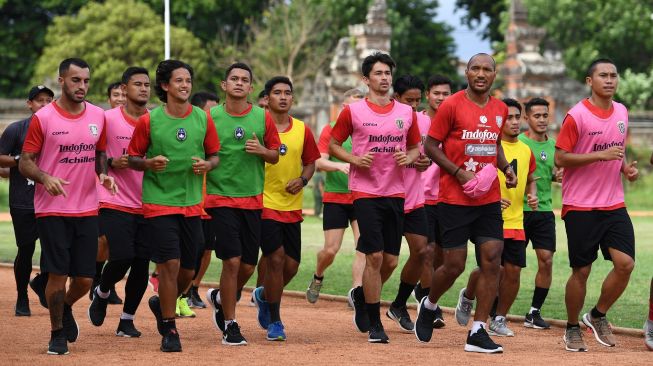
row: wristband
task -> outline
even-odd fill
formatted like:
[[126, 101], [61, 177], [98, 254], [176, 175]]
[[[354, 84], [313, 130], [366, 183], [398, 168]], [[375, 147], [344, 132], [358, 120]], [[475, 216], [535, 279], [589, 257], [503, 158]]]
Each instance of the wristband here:
[[454, 178], [455, 176], [456, 178], [458, 171], [462, 168], [458, 167], [453, 174]]
[[308, 181], [305, 177], [301, 176], [300, 178], [302, 181], [303, 186], [306, 186], [308, 183]]
[[112, 157], [107, 159], [108, 167], [109, 168], [113, 167], [112, 166], [113, 159]]
[[505, 174], [506, 174], [506, 170], [511, 167], [510, 163], [509, 163], [500, 170]]

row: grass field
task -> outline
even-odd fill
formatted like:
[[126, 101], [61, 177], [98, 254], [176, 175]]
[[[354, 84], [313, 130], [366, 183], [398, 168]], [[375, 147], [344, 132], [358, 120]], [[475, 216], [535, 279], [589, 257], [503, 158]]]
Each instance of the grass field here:
[[[640, 328], [647, 313], [649, 286], [653, 270], [650, 265], [653, 261], [653, 232], [650, 218], [633, 217], [637, 244], [637, 263], [627, 290], [609, 313], [609, 320], [617, 326]], [[557, 224], [558, 250], [554, 258], [553, 285], [543, 309], [543, 316], [565, 320], [564, 287], [570, 272], [567, 256], [566, 240], [562, 221], [558, 220]], [[301, 291], [305, 290], [315, 268], [316, 254], [322, 247], [323, 239], [321, 220], [308, 216], [302, 227], [303, 242], [302, 253], [302, 262], [299, 273], [289, 285], [288, 289]], [[323, 293], [345, 295], [351, 286], [351, 263], [353, 259], [353, 236], [348, 232], [339, 255], [334, 263], [326, 272]], [[511, 310], [511, 314], [523, 314], [529, 309], [537, 263], [534, 252], [528, 248], [528, 266], [522, 273], [521, 290], [516, 301]], [[598, 259], [594, 266], [589, 282], [585, 309], [589, 310], [596, 302], [602, 281], [611, 268], [611, 263]], [[0, 222], [0, 261], [12, 262], [16, 251], [11, 222]], [[473, 251], [473, 246], [469, 245], [469, 249], [467, 269], [454, 286], [441, 301], [442, 305], [451, 307], [455, 306], [459, 289], [465, 285], [469, 271], [475, 266]], [[408, 248], [403, 244], [400, 266], [384, 287], [382, 296], [384, 300], [393, 300], [398, 286], [400, 269], [407, 257]], [[206, 277], [206, 281], [218, 282], [221, 262], [214, 257]], [[38, 264], [39, 251], [38, 247], [34, 259], [34, 264]], [[249, 284], [254, 285], [254, 277]]]

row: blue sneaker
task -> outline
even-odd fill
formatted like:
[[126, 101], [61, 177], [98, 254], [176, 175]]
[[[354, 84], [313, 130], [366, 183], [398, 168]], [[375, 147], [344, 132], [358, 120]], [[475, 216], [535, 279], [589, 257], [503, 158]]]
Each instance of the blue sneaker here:
[[272, 341], [284, 341], [286, 340], [286, 336], [284, 331], [284, 327], [281, 321], [277, 321], [270, 324], [269, 325], [267, 331], [268, 329], [267, 336], [267, 340]]
[[254, 299], [258, 312], [257, 316], [259, 325], [263, 329], [267, 329], [270, 324], [270, 313], [269, 306], [267, 301], [263, 300], [263, 288], [262, 286], [255, 289], [253, 293], [254, 295]]

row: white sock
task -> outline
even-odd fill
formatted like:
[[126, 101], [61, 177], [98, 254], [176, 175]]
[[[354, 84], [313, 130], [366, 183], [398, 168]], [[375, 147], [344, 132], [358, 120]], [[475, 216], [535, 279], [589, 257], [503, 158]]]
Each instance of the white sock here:
[[531, 307], [529, 313], [530, 314], [531, 314], [535, 311], [537, 311], [541, 310], [533, 307]]
[[479, 321], [473, 321], [472, 327], [470, 335], [471, 335], [475, 334], [478, 330], [482, 328], [485, 329], [485, 322]]
[[234, 323], [237, 321], [234, 319], [232, 320], [225, 320], [224, 323], [225, 329], [227, 328], [229, 324]]
[[122, 320], [134, 320], [135, 316], [134, 314], [130, 314], [123, 312], [122, 311], [120, 318]]
[[503, 320], [504, 321], [507, 319], [505, 318], [507, 317], [498, 315], [496, 316], [495, 316], [494, 320], [499, 321]]
[[430, 302], [430, 301], [427, 296], [424, 302], [424, 305], [426, 309], [431, 310], [435, 310], [438, 308], [438, 304], [436, 302], [435, 304]]
[[101, 291], [99, 286], [97, 286], [96, 289], [96, 293], [100, 298], [105, 299], [109, 297], [110, 293], [110, 291], [106, 292], [106, 293]]

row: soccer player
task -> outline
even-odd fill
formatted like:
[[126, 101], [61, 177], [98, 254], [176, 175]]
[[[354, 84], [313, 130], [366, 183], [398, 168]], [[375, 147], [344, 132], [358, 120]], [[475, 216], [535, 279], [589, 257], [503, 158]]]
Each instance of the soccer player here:
[[315, 161], [321, 157], [311, 131], [303, 122], [290, 116], [289, 111], [293, 103], [293, 85], [287, 77], [277, 76], [266, 82], [265, 87], [268, 110], [275, 123], [281, 141], [278, 164], [265, 164], [265, 176], [261, 232], [261, 248], [267, 265], [263, 286], [255, 289], [254, 298], [258, 308], [258, 320], [261, 327], [267, 330], [267, 340], [276, 341], [286, 341], [286, 336], [280, 314], [280, 305], [283, 289], [297, 273], [301, 257], [301, 232], [303, 191], [315, 170]]
[[[42, 249], [42, 272], [48, 273], [46, 295], [51, 323], [51, 336], [47, 354], [61, 355], [69, 353], [67, 342], [75, 342], [79, 335], [79, 328], [72, 313], [72, 305], [89, 291], [95, 269], [93, 265], [97, 250], [98, 224], [98, 197], [96, 185], [99, 175], [99, 183], [114, 193], [116, 189], [114, 180], [106, 174], [104, 110], [85, 101], [90, 79], [90, 66], [79, 58], [69, 58], [60, 62], [58, 82], [61, 88], [60, 98], [44, 107], [34, 114], [30, 123], [23, 147], [19, 165], [22, 175], [38, 184], [35, 189], [34, 203], [37, 226]], [[70, 285], [65, 289], [70, 277]]]
[[[410, 254], [402, 270], [397, 295], [386, 313], [389, 318], [397, 322], [400, 328], [406, 332], [413, 332], [414, 324], [410, 318], [406, 304], [424, 269], [424, 261], [431, 251], [428, 245], [428, 226], [424, 194], [424, 187], [421, 175], [431, 163], [429, 158], [424, 155], [422, 142], [426, 138], [420, 138], [420, 156], [413, 164], [407, 165], [404, 171], [404, 181], [406, 195], [404, 205], [404, 220], [403, 233], [408, 243]], [[411, 75], [403, 75], [395, 80], [393, 86], [395, 101], [411, 106], [415, 113], [420, 103], [425, 87], [420, 79]], [[418, 113], [416, 121], [421, 135], [422, 131], [427, 132], [431, 121], [424, 113]]]
[[[333, 262], [337, 253], [340, 249], [346, 228], [351, 225], [354, 243], [358, 243], [359, 231], [353, 205], [353, 198], [348, 187], [350, 164], [342, 161], [329, 154], [329, 142], [331, 138], [331, 132], [335, 121], [325, 125], [319, 137], [318, 146], [321, 156], [316, 163], [317, 168], [326, 172], [325, 192], [323, 198], [324, 205], [323, 216], [324, 245], [317, 255], [316, 269], [306, 293], [307, 300], [311, 303], [317, 302], [324, 278], [324, 272]], [[352, 288], [362, 286], [362, 278], [365, 265], [365, 254], [356, 250], [352, 266]], [[344, 93], [343, 107], [364, 98], [364, 94], [359, 89], [353, 88]], [[341, 145], [347, 152], [351, 152], [351, 136]]]
[[[34, 211], [34, 181], [26, 178], [20, 173], [18, 166], [23, 144], [32, 116], [23, 120], [12, 123], [5, 129], [0, 140], [0, 167], [10, 168], [9, 187], [9, 205], [17, 248], [17, 252], [14, 263], [14, 273], [17, 291], [17, 298], [14, 311], [16, 316], [31, 316], [27, 289], [32, 269], [32, 259], [38, 234]], [[32, 87], [28, 95], [27, 105], [32, 115], [51, 102], [54, 96], [53, 91], [42, 85]]]
[[128, 169], [128, 159], [127, 150], [138, 119], [148, 113], [146, 105], [150, 97], [150, 79], [147, 69], [140, 67], [128, 67], [122, 75], [122, 88], [126, 95], [126, 104], [105, 112], [107, 144], [107, 164], [121, 190], [117, 195], [111, 195], [100, 190], [100, 209], [99, 220], [101, 231], [105, 233], [109, 249], [109, 260], [104, 268], [98, 285], [92, 289], [93, 299], [88, 310], [89, 319], [94, 326], [101, 326], [104, 322], [111, 292], [115, 290], [115, 284], [124, 278], [129, 270], [129, 274], [125, 288], [125, 300], [116, 335], [126, 337], [140, 337], [141, 333], [134, 327], [134, 317], [147, 286], [148, 272], [150, 257], [150, 243], [147, 237], [147, 230], [142, 208], [142, 188], [143, 172]]
[[552, 211], [551, 185], [553, 181], [561, 182], [562, 169], [556, 169], [554, 164], [555, 140], [547, 134], [549, 123], [549, 103], [541, 98], [533, 98], [525, 103], [525, 113], [524, 117], [528, 124], [528, 131], [519, 135], [519, 140], [527, 144], [535, 156], [536, 166], [534, 176], [540, 178], [536, 181], [538, 200], [538, 210], [532, 210], [526, 203], [528, 197], [524, 197], [524, 228], [526, 236], [526, 245], [530, 241], [536, 253], [538, 264], [538, 269], [535, 279], [535, 287], [529, 312], [526, 316], [524, 326], [536, 329], [547, 329], [551, 326], [541, 318], [541, 309], [546, 299], [552, 280], [552, 273], [553, 255], [556, 249], [555, 217]]
[[[403, 174], [406, 166], [415, 162], [419, 155], [418, 145], [420, 141], [415, 112], [408, 106], [391, 99], [392, 73], [396, 65], [393, 59], [387, 54], [376, 52], [364, 58], [361, 69], [364, 83], [369, 87], [368, 97], [344, 107], [331, 133], [330, 154], [350, 165], [349, 187], [352, 192], [354, 208], [359, 225], [360, 235], [356, 249], [366, 255], [366, 260], [362, 286], [349, 290], [349, 297], [354, 306], [354, 323], [360, 332], [369, 332], [368, 341], [372, 343], [388, 343], [389, 339], [382, 325], [380, 315], [380, 299], [382, 284], [397, 266], [402, 234], [405, 190]], [[351, 135], [352, 141], [352, 151], [348, 153], [342, 145]]]
[[631, 182], [639, 178], [635, 160], [628, 164], [625, 158], [625, 147], [628, 123], [628, 111], [622, 104], [612, 101], [618, 86], [619, 76], [615, 63], [608, 59], [597, 59], [589, 65], [586, 76], [586, 83], [591, 89], [590, 97], [581, 101], [569, 110], [564, 120], [556, 145], [555, 164], [564, 168], [562, 184], [562, 214], [568, 239], [569, 259], [572, 273], [566, 284], [565, 299], [567, 311], [567, 327], [564, 337], [566, 351], [587, 351], [587, 347], [583, 341], [578, 319], [585, 300], [587, 280], [591, 271], [592, 264], [597, 258], [597, 253], [600, 248], [604, 258], [612, 261], [613, 268], [604, 280], [598, 301], [590, 311], [582, 316], [583, 323], [592, 330], [597, 341], [602, 345], [610, 347], [615, 346], [616, 340], [605, 315], [627, 287], [635, 262], [635, 242], [633, 226], [625, 206], [621, 174]]
[[257, 104], [260, 108], [267, 109], [267, 104], [268, 102], [266, 98], [267, 95], [265, 90], [262, 90], [258, 95], [257, 100]]
[[220, 277], [220, 288], [207, 290], [207, 299], [214, 311], [212, 319], [216, 327], [223, 332], [222, 344], [227, 345], [247, 345], [246, 339], [242, 335], [236, 319], [236, 303], [243, 287], [254, 271], [257, 262], [260, 243], [261, 219], [265, 170], [265, 163], [274, 164], [278, 162], [280, 142], [275, 124], [270, 115], [263, 109], [248, 102], [247, 97], [252, 91], [253, 74], [250, 67], [243, 63], [235, 63], [227, 68], [221, 87], [226, 93], [226, 100], [224, 104], [213, 108], [211, 114], [216, 123], [217, 133], [221, 136], [222, 148], [219, 155], [222, 163], [219, 168], [207, 175], [207, 196], [205, 200], [205, 207], [212, 220], [212, 224], [216, 237], [216, 256], [221, 259], [223, 265]]
[[158, 97], [165, 104], [140, 117], [128, 148], [128, 162], [130, 168], [144, 172], [142, 190], [143, 213], [148, 225], [152, 261], [157, 264], [159, 276], [159, 295], [150, 297], [148, 304], [156, 318], [158, 330], [162, 337], [160, 350], [164, 352], [180, 352], [182, 348], [175, 321], [176, 303], [178, 298], [189, 286], [194, 274], [198, 244], [203, 241], [200, 216], [201, 212], [202, 187], [203, 175], [217, 166], [219, 161], [218, 154], [220, 145], [213, 121], [209, 114], [189, 103], [193, 80], [193, 68], [180, 60], [164, 60], [157, 66], [155, 88]]
[[122, 81], [117, 81], [110, 84], [107, 88], [107, 101], [110, 105], [110, 109], [113, 109], [119, 106], [123, 106], [127, 103], [126, 97], [126, 93], [121, 89]]
[[506, 173], [506, 187], [514, 187], [518, 180], [505, 158], [499, 137], [500, 128], [507, 117], [507, 106], [489, 94], [496, 75], [496, 64], [491, 56], [481, 53], [471, 57], [466, 68], [468, 87], [448, 98], [440, 105], [430, 128], [425, 147], [427, 155], [441, 167], [438, 212], [444, 258], [441, 266], [436, 269], [428, 296], [422, 299], [415, 327], [415, 333], [418, 340], [424, 342], [430, 341], [439, 300], [464, 270], [467, 256], [467, 242], [470, 238], [480, 253], [480, 276], [477, 288], [478, 302], [472, 328], [468, 334], [465, 351], [491, 353], [503, 352], [502, 347], [492, 341], [487, 332], [485, 323], [497, 291], [503, 237], [499, 182], [496, 175], [497, 168]]

